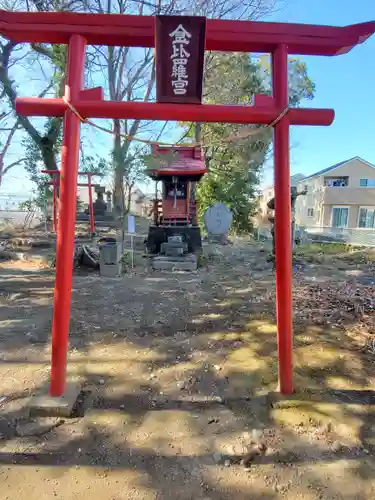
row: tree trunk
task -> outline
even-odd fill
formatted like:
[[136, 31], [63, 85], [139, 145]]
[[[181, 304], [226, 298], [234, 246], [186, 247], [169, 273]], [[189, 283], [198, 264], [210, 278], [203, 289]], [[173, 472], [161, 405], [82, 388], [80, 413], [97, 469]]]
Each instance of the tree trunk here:
[[134, 186], [134, 183], [130, 183], [132, 184], [127, 184], [126, 189], [126, 200], [125, 213], [129, 213], [130, 211], [131, 202], [132, 196], [132, 190]]
[[48, 137], [43, 137], [41, 141], [40, 148], [42, 158], [43, 160], [45, 170], [58, 170], [58, 167], [55, 154], [54, 149], [55, 144], [50, 141]]
[[124, 168], [123, 156], [122, 152], [120, 132], [121, 128], [120, 120], [115, 119], [114, 122], [114, 139], [113, 150], [114, 172], [114, 182], [113, 205], [114, 213], [117, 218], [124, 216], [125, 211], [124, 188], [123, 184]]

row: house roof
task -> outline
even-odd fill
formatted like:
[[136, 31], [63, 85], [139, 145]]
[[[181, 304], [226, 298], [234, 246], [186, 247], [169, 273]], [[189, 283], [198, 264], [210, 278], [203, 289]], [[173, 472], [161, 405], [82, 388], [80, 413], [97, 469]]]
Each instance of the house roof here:
[[296, 175], [291, 176], [290, 181], [291, 185], [294, 186], [303, 180], [306, 177], [302, 174], [300, 173], [294, 174]]
[[305, 180], [320, 176], [324, 174], [342, 166], [354, 160], [358, 160], [361, 161], [369, 166], [375, 169], [375, 165], [372, 164], [361, 158], [357, 156], [346, 160], [342, 161], [331, 166], [314, 173], [309, 176], [305, 177]]
[[[299, 173], [298, 173], [296, 174], [295, 174], [290, 177], [290, 182], [292, 186], [293, 186], [297, 184], [302, 181], [305, 177], [303, 174]], [[271, 184], [261, 188], [261, 192], [263, 192], [274, 188], [274, 184]]]

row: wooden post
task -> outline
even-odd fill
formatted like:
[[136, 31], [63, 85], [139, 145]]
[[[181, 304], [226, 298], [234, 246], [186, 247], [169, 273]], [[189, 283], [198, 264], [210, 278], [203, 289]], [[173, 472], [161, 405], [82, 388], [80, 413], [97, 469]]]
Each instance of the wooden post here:
[[[289, 121], [288, 116], [284, 116], [275, 126], [274, 131], [275, 220], [275, 248], [276, 270], [276, 298], [278, 351], [279, 367], [279, 389], [282, 394], [291, 394], [293, 390], [293, 368], [292, 315], [292, 259], [291, 236], [291, 205], [289, 151]], [[272, 55], [272, 73], [274, 97], [277, 105], [285, 109], [288, 105], [288, 53], [286, 45], [279, 45]]]
[[[80, 134], [80, 119], [69, 109], [65, 112], [63, 142], [61, 160], [60, 189], [60, 203], [56, 250], [56, 272], [52, 332], [52, 353], [51, 372], [50, 395], [57, 397], [62, 396], [65, 390], [70, 313], [75, 230], [77, 186]], [[65, 91], [65, 96], [68, 101], [78, 97], [83, 81], [85, 48], [86, 44], [85, 39], [79, 35], [74, 35], [70, 38], [68, 52], [68, 64]]]

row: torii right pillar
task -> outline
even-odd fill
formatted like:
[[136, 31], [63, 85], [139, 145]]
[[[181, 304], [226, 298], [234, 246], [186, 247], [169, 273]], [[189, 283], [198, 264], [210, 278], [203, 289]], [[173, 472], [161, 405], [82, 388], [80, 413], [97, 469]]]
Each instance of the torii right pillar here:
[[[278, 346], [278, 369], [279, 389], [281, 393], [287, 395], [293, 393], [293, 340], [292, 317], [292, 258], [291, 225], [290, 169], [289, 146], [289, 118], [287, 112], [274, 127], [274, 158], [275, 236], [276, 282], [276, 302]], [[279, 109], [286, 109], [289, 103], [288, 80], [288, 49], [286, 45], [278, 45], [272, 54], [272, 74], [273, 96]]]

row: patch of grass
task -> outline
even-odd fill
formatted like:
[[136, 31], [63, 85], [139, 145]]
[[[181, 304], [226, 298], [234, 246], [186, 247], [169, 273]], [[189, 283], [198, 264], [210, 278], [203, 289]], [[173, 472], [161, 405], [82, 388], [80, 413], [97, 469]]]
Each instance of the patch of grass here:
[[335, 259], [341, 260], [354, 263], [368, 263], [375, 262], [375, 252], [373, 249], [365, 247], [356, 247], [342, 243], [329, 243], [325, 244], [313, 243], [311, 244], [302, 245], [296, 248], [294, 254], [307, 262], [316, 263], [321, 263]]
[[223, 257], [223, 255], [219, 252], [212, 246], [210, 245], [206, 245], [203, 250], [197, 254], [197, 257], [198, 267], [201, 267], [216, 263], [218, 263]]
[[[120, 261], [122, 264], [124, 272], [125, 271], [129, 269], [132, 269], [132, 254], [131, 250], [125, 250], [122, 257]], [[134, 251], [133, 257], [134, 267], [136, 267], [147, 263], [146, 259], [144, 259], [143, 254], [143, 252], [138, 251]]]
[[9, 223], [6, 221], [0, 221], [0, 235], [3, 236], [5, 235], [6, 236], [16, 235], [17, 234], [17, 230], [13, 224]]
[[321, 243], [323, 244], [315, 243], [310, 244], [302, 245], [297, 247], [295, 253], [298, 254], [302, 254], [306, 255], [307, 254], [314, 255], [318, 254], [331, 255], [335, 255], [345, 253], [352, 251], [353, 247], [349, 245], [342, 243]]
[[201, 252], [197, 254], [197, 263], [198, 267], [202, 267], [207, 266], [214, 263], [217, 257], [216, 255], [202, 252]]
[[341, 259], [351, 263], [362, 264], [370, 264], [375, 263], [375, 249], [369, 248], [353, 248], [351, 252], [345, 255], [340, 255]]
[[308, 245], [303, 245], [297, 248], [294, 254], [301, 257], [308, 262], [313, 262], [322, 263], [325, 261], [334, 259], [343, 261], [352, 264], [370, 264], [375, 263], [375, 249], [367, 247], [362, 247], [339, 243], [335, 243], [321, 244], [316, 243]]

